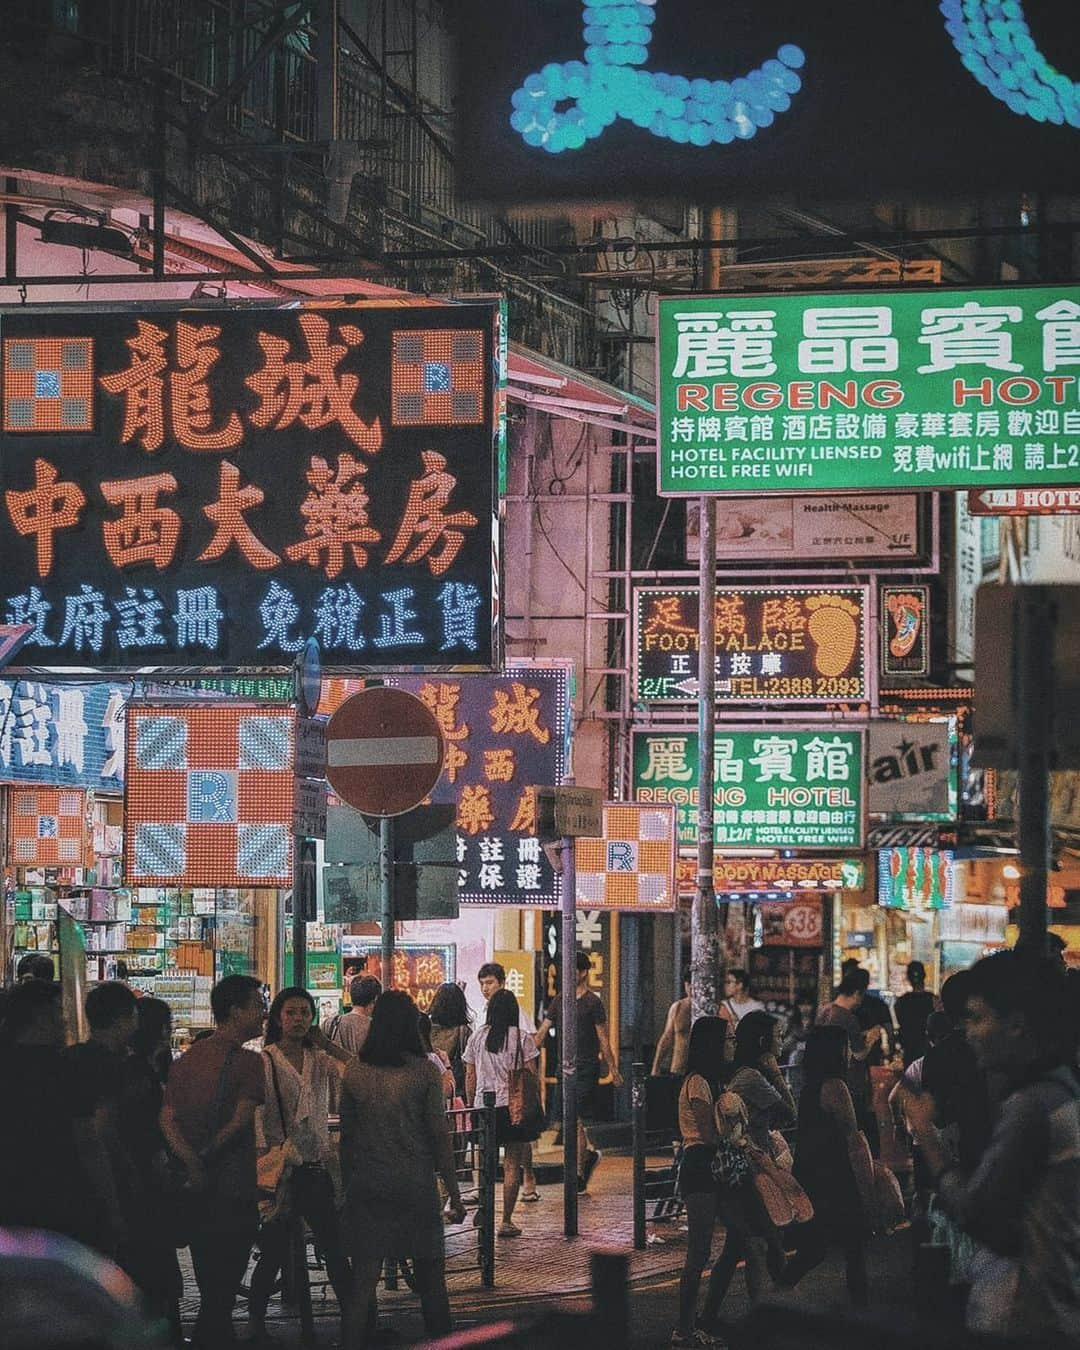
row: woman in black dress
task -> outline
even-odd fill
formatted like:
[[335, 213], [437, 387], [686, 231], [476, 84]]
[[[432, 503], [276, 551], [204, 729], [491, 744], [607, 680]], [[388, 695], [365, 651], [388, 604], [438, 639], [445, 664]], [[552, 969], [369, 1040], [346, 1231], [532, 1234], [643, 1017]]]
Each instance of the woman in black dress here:
[[[828, 1245], [840, 1248], [845, 1255], [847, 1288], [853, 1305], [864, 1306], [868, 1300], [865, 1243], [873, 1229], [874, 1201], [872, 1165], [868, 1145], [857, 1124], [852, 1098], [845, 1079], [850, 1052], [844, 1028], [829, 1025], [812, 1028], [806, 1043], [803, 1089], [800, 1098], [794, 1173], [813, 1202], [819, 1235]], [[794, 1268], [787, 1273], [793, 1284], [799, 1273]]]

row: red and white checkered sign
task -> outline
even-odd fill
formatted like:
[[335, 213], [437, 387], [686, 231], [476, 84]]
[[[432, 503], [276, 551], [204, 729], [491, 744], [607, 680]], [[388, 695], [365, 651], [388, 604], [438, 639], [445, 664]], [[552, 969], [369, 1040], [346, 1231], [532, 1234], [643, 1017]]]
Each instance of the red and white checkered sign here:
[[11, 791], [9, 818], [9, 862], [16, 867], [41, 866], [84, 866], [88, 854], [87, 799], [85, 791], [72, 789], [20, 788]]
[[587, 909], [669, 912], [678, 906], [675, 884], [676, 824], [675, 807], [610, 802], [603, 807], [603, 835], [598, 838], [583, 837], [576, 840], [576, 901], [578, 908]]
[[259, 887], [291, 885], [295, 723], [292, 712], [260, 706], [231, 704], [211, 707], [132, 707], [128, 708], [125, 796], [125, 876], [128, 884]]

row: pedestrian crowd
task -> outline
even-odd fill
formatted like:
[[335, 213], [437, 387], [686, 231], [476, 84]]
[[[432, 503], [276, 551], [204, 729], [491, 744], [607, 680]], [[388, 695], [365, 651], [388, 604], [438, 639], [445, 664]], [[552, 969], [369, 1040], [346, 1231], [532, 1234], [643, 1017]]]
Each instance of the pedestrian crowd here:
[[[1050, 957], [1020, 949], [991, 955], [945, 981], [939, 999], [926, 988], [926, 968], [914, 960], [907, 971], [911, 992], [896, 1000], [896, 1027], [886, 1003], [868, 994], [868, 972], [847, 961], [833, 998], [819, 1010], [803, 1005], [779, 1048], [779, 1023], [753, 998], [745, 971], [729, 972], [718, 1015], [691, 1020], [689, 994], [672, 1006], [652, 1070], [656, 1076], [669, 1052], [678, 1088], [678, 1190], [686, 1209], [688, 1240], [672, 1346], [723, 1346], [721, 1310], [739, 1262], [753, 1303], [770, 1287], [791, 1291], [832, 1250], [842, 1254], [849, 1298], [857, 1308], [871, 1301], [865, 1252], [874, 1235], [897, 1227], [907, 1213], [896, 1177], [880, 1162], [881, 1138], [872, 1095], [872, 1068], [899, 1047], [905, 1071], [889, 1098], [892, 1120], [913, 1148], [913, 1190], [910, 1207], [916, 1291], [948, 1326], [1022, 1337], [1042, 1346], [1080, 1344], [1080, 1087], [1076, 975], [1066, 973], [1059, 941]], [[704, 1302], [698, 1308], [701, 1277], [709, 1264], [718, 1219], [724, 1230], [723, 1248], [712, 1264]]]
[[[553, 1007], [536, 1027], [506, 985], [505, 968], [489, 962], [478, 973], [486, 1011], [475, 1028], [460, 985], [443, 984], [425, 1016], [410, 996], [361, 973], [350, 981], [350, 1010], [318, 1022], [315, 1001], [303, 987], [283, 988], [267, 1007], [265, 988], [251, 976], [227, 975], [210, 992], [214, 1027], [174, 1059], [170, 1006], [116, 979], [92, 987], [84, 1000], [89, 1039], [67, 1046], [61, 994], [49, 957], [19, 964], [16, 984], [0, 1006], [0, 1081], [19, 1086], [0, 1115], [0, 1227], [46, 1229], [76, 1240], [114, 1260], [139, 1288], [148, 1311], [180, 1346], [183, 1279], [177, 1250], [188, 1246], [200, 1304], [190, 1341], [195, 1350], [218, 1350], [236, 1343], [232, 1313], [246, 1277], [249, 1345], [267, 1344], [267, 1304], [286, 1278], [297, 1220], [309, 1228], [341, 1308], [343, 1346], [360, 1350], [376, 1331], [376, 1288], [386, 1260], [408, 1261], [429, 1337], [452, 1330], [445, 1270], [444, 1225], [464, 1222], [462, 1113], [494, 1094], [496, 1138], [504, 1152], [501, 1238], [518, 1238], [517, 1203], [539, 1201], [531, 1148], [544, 1126], [537, 1071], [540, 1046], [560, 1017]], [[588, 957], [579, 958], [578, 1101], [588, 1121], [602, 1060], [616, 1073], [602, 1002], [588, 990]], [[600, 1156], [583, 1132], [579, 1189], [584, 1190]], [[333, 1116], [340, 1117], [340, 1148], [330, 1129]]]

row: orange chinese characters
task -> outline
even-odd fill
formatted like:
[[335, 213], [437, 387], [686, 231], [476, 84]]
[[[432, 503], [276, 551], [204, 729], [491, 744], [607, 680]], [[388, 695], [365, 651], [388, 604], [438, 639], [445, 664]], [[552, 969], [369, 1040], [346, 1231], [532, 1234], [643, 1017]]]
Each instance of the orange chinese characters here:
[[494, 732], [524, 735], [531, 735], [538, 744], [545, 745], [550, 741], [551, 730], [540, 726], [539, 719], [540, 710], [536, 705], [541, 692], [516, 681], [511, 684], [510, 693], [496, 689], [494, 696], [494, 702], [490, 711], [491, 726]]
[[671, 633], [697, 634], [697, 623], [689, 624], [685, 621], [681, 607], [681, 597], [676, 595], [653, 598], [650, 603], [651, 607], [644, 629], [646, 635], [660, 632]]
[[489, 788], [483, 785], [468, 785], [463, 788], [458, 804], [457, 822], [460, 829], [472, 836], [487, 832], [495, 821], [495, 817]]
[[[208, 375], [221, 356], [215, 341], [222, 334], [219, 325], [194, 325], [178, 320], [176, 328], [177, 369], [168, 374], [170, 428], [177, 442], [188, 449], [198, 451], [225, 451], [239, 444], [244, 433], [238, 413], [230, 412], [224, 425], [214, 430]], [[134, 336], [125, 340], [133, 359], [128, 369], [101, 378], [101, 384], [108, 392], [125, 396], [125, 410], [121, 441], [139, 439], [144, 449], [152, 454], [163, 445], [165, 428], [166, 348], [168, 330], [139, 319]]]
[[536, 829], [535, 797], [532, 787], [527, 787], [521, 792], [515, 812], [509, 826], [510, 831], [534, 834]]
[[369, 559], [365, 545], [379, 541], [380, 533], [370, 526], [368, 510], [369, 498], [360, 479], [368, 469], [350, 453], [344, 452], [339, 456], [337, 470], [332, 470], [326, 460], [319, 456], [312, 456], [306, 475], [310, 490], [299, 508], [305, 520], [304, 532], [308, 539], [286, 547], [286, 554], [291, 561], [305, 559], [313, 567], [323, 566], [329, 579], [335, 579], [344, 568], [347, 555], [351, 555], [353, 564], [358, 568], [364, 567]]
[[420, 689], [419, 697], [436, 717], [445, 738], [450, 741], [457, 741], [467, 738], [470, 730], [468, 724], [458, 722], [457, 706], [461, 696], [461, 684], [452, 682], [425, 683]]
[[215, 526], [214, 534], [207, 546], [199, 556], [199, 561], [206, 562], [218, 560], [234, 543], [249, 564], [260, 570], [272, 569], [280, 563], [280, 558], [256, 537], [245, 518], [245, 512], [261, 504], [265, 495], [254, 483], [240, 488], [240, 470], [226, 460], [220, 465], [219, 501], [203, 507], [203, 512]]
[[[414, 563], [426, 557], [432, 575], [441, 575], [457, 557], [465, 538], [462, 529], [476, 526], [478, 518], [468, 511], [445, 513], [444, 509], [457, 482], [456, 478], [446, 470], [447, 459], [437, 451], [421, 452], [425, 473], [410, 484], [408, 500], [395, 541], [386, 558], [388, 564], [403, 559], [405, 563]], [[442, 545], [437, 553], [433, 551], [440, 541]]]
[[746, 616], [743, 606], [743, 598], [738, 595], [722, 595], [717, 597], [715, 604], [715, 630], [718, 638], [746, 636]]
[[514, 751], [510, 748], [484, 749], [484, 774], [488, 782], [512, 783], [516, 770], [516, 763]]
[[806, 611], [800, 600], [792, 596], [786, 596], [775, 599], [765, 599], [762, 606], [761, 625], [763, 636], [775, 632], [799, 633], [806, 629], [807, 623]]
[[21, 535], [35, 535], [38, 573], [43, 578], [50, 575], [54, 559], [54, 535], [57, 530], [72, 527], [78, 524], [81, 511], [87, 499], [76, 483], [59, 481], [59, 471], [45, 459], [35, 459], [35, 487], [25, 491], [9, 490], [5, 492], [5, 501], [13, 527]]
[[289, 360], [290, 342], [269, 332], [258, 332], [258, 341], [265, 358], [263, 367], [244, 381], [260, 398], [259, 407], [249, 416], [253, 426], [283, 430], [299, 419], [308, 429], [317, 430], [336, 422], [358, 448], [375, 454], [382, 446], [382, 427], [378, 419], [366, 424], [351, 406], [359, 387], [358, 375], [338, 372], [338, 368], [350, 349], [362, 344], [363, 334], [355, 325], [341, 324], [337, 332], [339, 343], [329, 343], [330, 323], [319, 314], [300, 314], [298, 321], [308, 347], [308, 360]]
[[118, 568], [151, 561], [159, 571], [171, 565], [180, 536], [181, 520], [175, 511], [159, 505], [158, 498], [161, 493], [175, 493], [178, 485], [174, 475], [165, 472], [135, 479], [101, 482], [100, 489], [107, 503], [123, 508], [120, 518], [103, 522], [103, 536], [106, 549], [114, 565]]

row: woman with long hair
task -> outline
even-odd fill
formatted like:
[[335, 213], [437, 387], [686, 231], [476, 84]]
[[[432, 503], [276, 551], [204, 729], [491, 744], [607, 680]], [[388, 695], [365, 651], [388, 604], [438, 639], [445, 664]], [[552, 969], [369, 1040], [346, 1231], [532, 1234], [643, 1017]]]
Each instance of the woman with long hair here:
[[417, 1006], [406, 992], [389, 989], [376, 1000], [370, 1030], [360, 1055], [346, 1070], [341, 1089], [342, 1163], [346, 1189], [346, 1239], [353, 1261], [353, 1294], [345, 1309], [344, 1350], [363, 1350], [370, 1335], [369, 1313], [383, 1261], [388, 1257], [411, 1260], [428, 1338], [449, 1334], [451, 1321], [445, 1278], [444, 1237], [436, 1179], [437, 1171], [449, 1196], [448, 1219], [461, 1224], [465, 1213], [454, 1168], [452, 1140], [445, 1113], [440, 1073], [426, 1056], [420, 1037]]
[[778, 1021], [766, 1012], [754, 1011], [741, 1018], [735, 1032], [735, 1052], [728, 1087], [742, 1098], [747, 1107], [750, 1138], [760, 1148], [772, 1154], [771, 1130], [793, 1125], [796, 1118], [796, 1104], [779, 1067], [777, 1056]]
[[[853, 1305], [865, 1306], [869, 1299], [864, 1244], [873, 1227], [875, 1210], [872, 1164], [866, 1139], [859, 1129], [846, 1077], [850, 1056], [847, 1032], [840, 1026], [826, 1025], [813, 1028], [808, 1035], [803, 1063], [804, 1083], [799, 1105], [799, 1117], [794, 1172], [813, 1203], [818, 1234], [826, 1244], [840, 1248], [845, 1256], [847, 1289]], [[790, 1262], [788, 1276], [794, 1282], [807, 1258], [800, 1253]]]
[[496, 1099], [496, 1133], [498, 1143], [504, 1147], [503, 1213], [497, 1236], [507, 1238], [520, 1236], [521, 1230], [512, 1221], [520, 1186], [520, 1175], [524, 1160], [525, 1145], [539, 1137], [539, 1121], [515, 1126], [511, 1121], [509, 1110], [509, 1075], [517, 1066], [535, 1074], [539, 1052], [532, 1036], [522, 1032], [519, 1025], [520, 1011], [515, 994], [504, 988], [493, 994], [487, 1004], [486, 1023], [474, 1030], [463, 1055], [466, 1071], [466, 1100], [476, 1107], [482, 1106], [485, 1091], [494, 1091]]
[[273, 1288], [288, 1253], [289, 1217], [298, 1215], [308, 1224], [324, 1257], [328, 1275], [343, 1310], [349, 1297], [350, 1274], [342, 1243], [334, 1183], [327, 1166], [331, 1151], [328, 1124], [332, 1085], [353, 1057], [341, 1047], [329, 1041], [318, 1025], [314, 1000], [305, 988], [291, 987], [280, 991], [270, 1006], [264, 1038], [265, 1097], [256, 1114], [257, 1141], [262, 1153], [278, 1146], [285, 1146], [288, 1198], [284, 1211], [275, 1213], [260, 1231], [258, 1260], [252, 1275], [249, 1299], [249, 1322], [253, 1339], [266, 1338], [265, 1313]]
[[[759, 1298], [764, 1282], [765, 1244], [755, 1232], [751, 1220], [748, 1169], [740, 1165], [740, 1133], [745, 1123], [745, 1109], [737, 1095], [724, 1090], [729, 1071], [726, 1056], [729, 1023], [718, 1017], [697, 1018], [691, 1029], [685, 1075], [678, 1099], [678, 1114], [683, 1150], [678, 1183], [686, 1208], [689, 1230], [686, 1256], [680, 1281], [678, 1325], [672, 1336], [672, 1346], [708, 1346], [722, 1344], [714, 1332], [717, 1316], [739, 1258], [745, 1258], [747, 1286], [752, 1300]], [[701, 1275], [710, 1258], [713, 1234], [718, 1214], [727, 1228], [723, 1256], [713, 1265], [701, 1318], [695, 1317]]]
[[465, 1073], [463, 1055], [472, 1031], [472, 1017], [462, 988], [457, 983], [445, 982], [437, 989], [429, 1009], [431, 1024], [431, 1042], [434, 1050], [446, 1055], [448, 1064], [454, 1076], [456, 1094], [465, 1097]]

